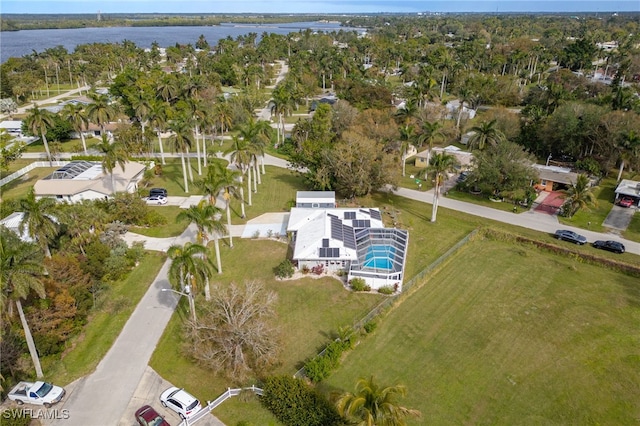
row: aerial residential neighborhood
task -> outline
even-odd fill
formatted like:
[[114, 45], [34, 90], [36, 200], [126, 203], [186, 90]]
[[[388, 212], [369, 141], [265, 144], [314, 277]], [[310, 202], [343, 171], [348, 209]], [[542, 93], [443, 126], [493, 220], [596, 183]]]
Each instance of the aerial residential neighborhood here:
[[621, 0], [615, 10], [589, 10], [589, 5], [498, 2], [505, 10], [485, 10], [481, 1], [469, 10], [415, 11], [416, 2], [376, 2], [389, 12], [367, 11], [373, 2], [359, 2], [350, 13], [299, 10], [325, 2], [282, 2], [292, 12], [262, 13], [263, 5], [238, 4], [233, 14], [202, 10], [171, 12], [176, 4], [157, 3], [163, 11], [111, 11], [112, 1], [84, 10], [30, 10], [11, 0], [3, 11], [0, 99], [0, 247], [2, 303], [0, 377], [2, 425], [265, 425], [632, 424], [640, 418], [639, 328], [640, 324], [640, 9]]

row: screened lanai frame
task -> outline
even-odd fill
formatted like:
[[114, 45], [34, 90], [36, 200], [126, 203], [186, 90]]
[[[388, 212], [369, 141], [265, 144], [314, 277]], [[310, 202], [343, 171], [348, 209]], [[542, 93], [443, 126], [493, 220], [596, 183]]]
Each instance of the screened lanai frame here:
[[350, 267], [350, 274], [360, 276], [369, 276], [381, 279], [402, 279], [403, 271], [405, 263], [408, 240], [408, 231], [391, 228], [364, 228], [356, 230], [357, 261], [352, 261]]

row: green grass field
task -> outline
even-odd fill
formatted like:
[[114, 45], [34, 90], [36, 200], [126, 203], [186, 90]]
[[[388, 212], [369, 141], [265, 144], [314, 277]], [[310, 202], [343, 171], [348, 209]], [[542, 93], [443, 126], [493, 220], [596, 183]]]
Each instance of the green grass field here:
[[374, 375], [381, 384], [406, 384], [409, 393], [403, 405], [421, 410], [423, 418], [408, 424], [635, 424], [640, 415], [640, 345], [640, 283], [637, 277], [632, 277], [526, 246], [488, 240], [471, 243], [413, 294], [402, 301], [379, 325], [375, 332], [346, 357], [342, 366], [323, 386], [325, 391], [352, 390], [357, 378]]

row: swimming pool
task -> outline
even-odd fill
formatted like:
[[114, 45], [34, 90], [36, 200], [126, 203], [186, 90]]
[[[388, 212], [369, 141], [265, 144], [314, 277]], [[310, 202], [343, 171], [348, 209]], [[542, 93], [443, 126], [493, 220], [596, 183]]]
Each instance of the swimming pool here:
[[369, 268], [373, 269], [390, 271], [393, 270], [393, 261], [395, 253], [395, 249], [393, 246], [381, 245], [373, 245], [368, 248], [363, 265], [364, 268]]

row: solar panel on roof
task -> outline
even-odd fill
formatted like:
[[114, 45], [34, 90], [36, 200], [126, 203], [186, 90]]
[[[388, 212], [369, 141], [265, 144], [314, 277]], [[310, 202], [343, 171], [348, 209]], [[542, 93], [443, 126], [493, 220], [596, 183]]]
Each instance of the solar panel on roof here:
[[337, 217], [332, 217], [331, 222], [331, 237], [338, 240], [342, 241], [343, 240], [343, 236], [342, 223]]
[[380, 212], [377, 210], [371, 209], [369, 210], [370, 214], [370, 215], [373, 219], [382, 220], [382, 218]]
[[368, 215], [370, 214], [370, 211], [368, 210], [363, 209], [359, 209], [360, 212]]
[[327, 248], [325, 247], [329, 247], [329, 239], [323, 239], [322, 242], [322, 247]]
[[360, 219], [356, 219], [352, 221], [352, 224], [354, 228], [367, 228], [371, 227], [371, 221], [367, 219], [367, 220]]
[[335, 258], [339, 257], [339, 248], [324, 247], [320, 247], [319, 250], [319, 257], [322, 258]]
[[352, 249], [356, 249], [356, 243], [354, 229], [351, 227], [344, 225], [343, 227], [344, 243], [345, 247]]
[[344, 212], [344, 219], [348, 220], [351, 219], [355, 219], [356, 217], [356, 212], [350, 211], [346, 211], [348, 212]]

